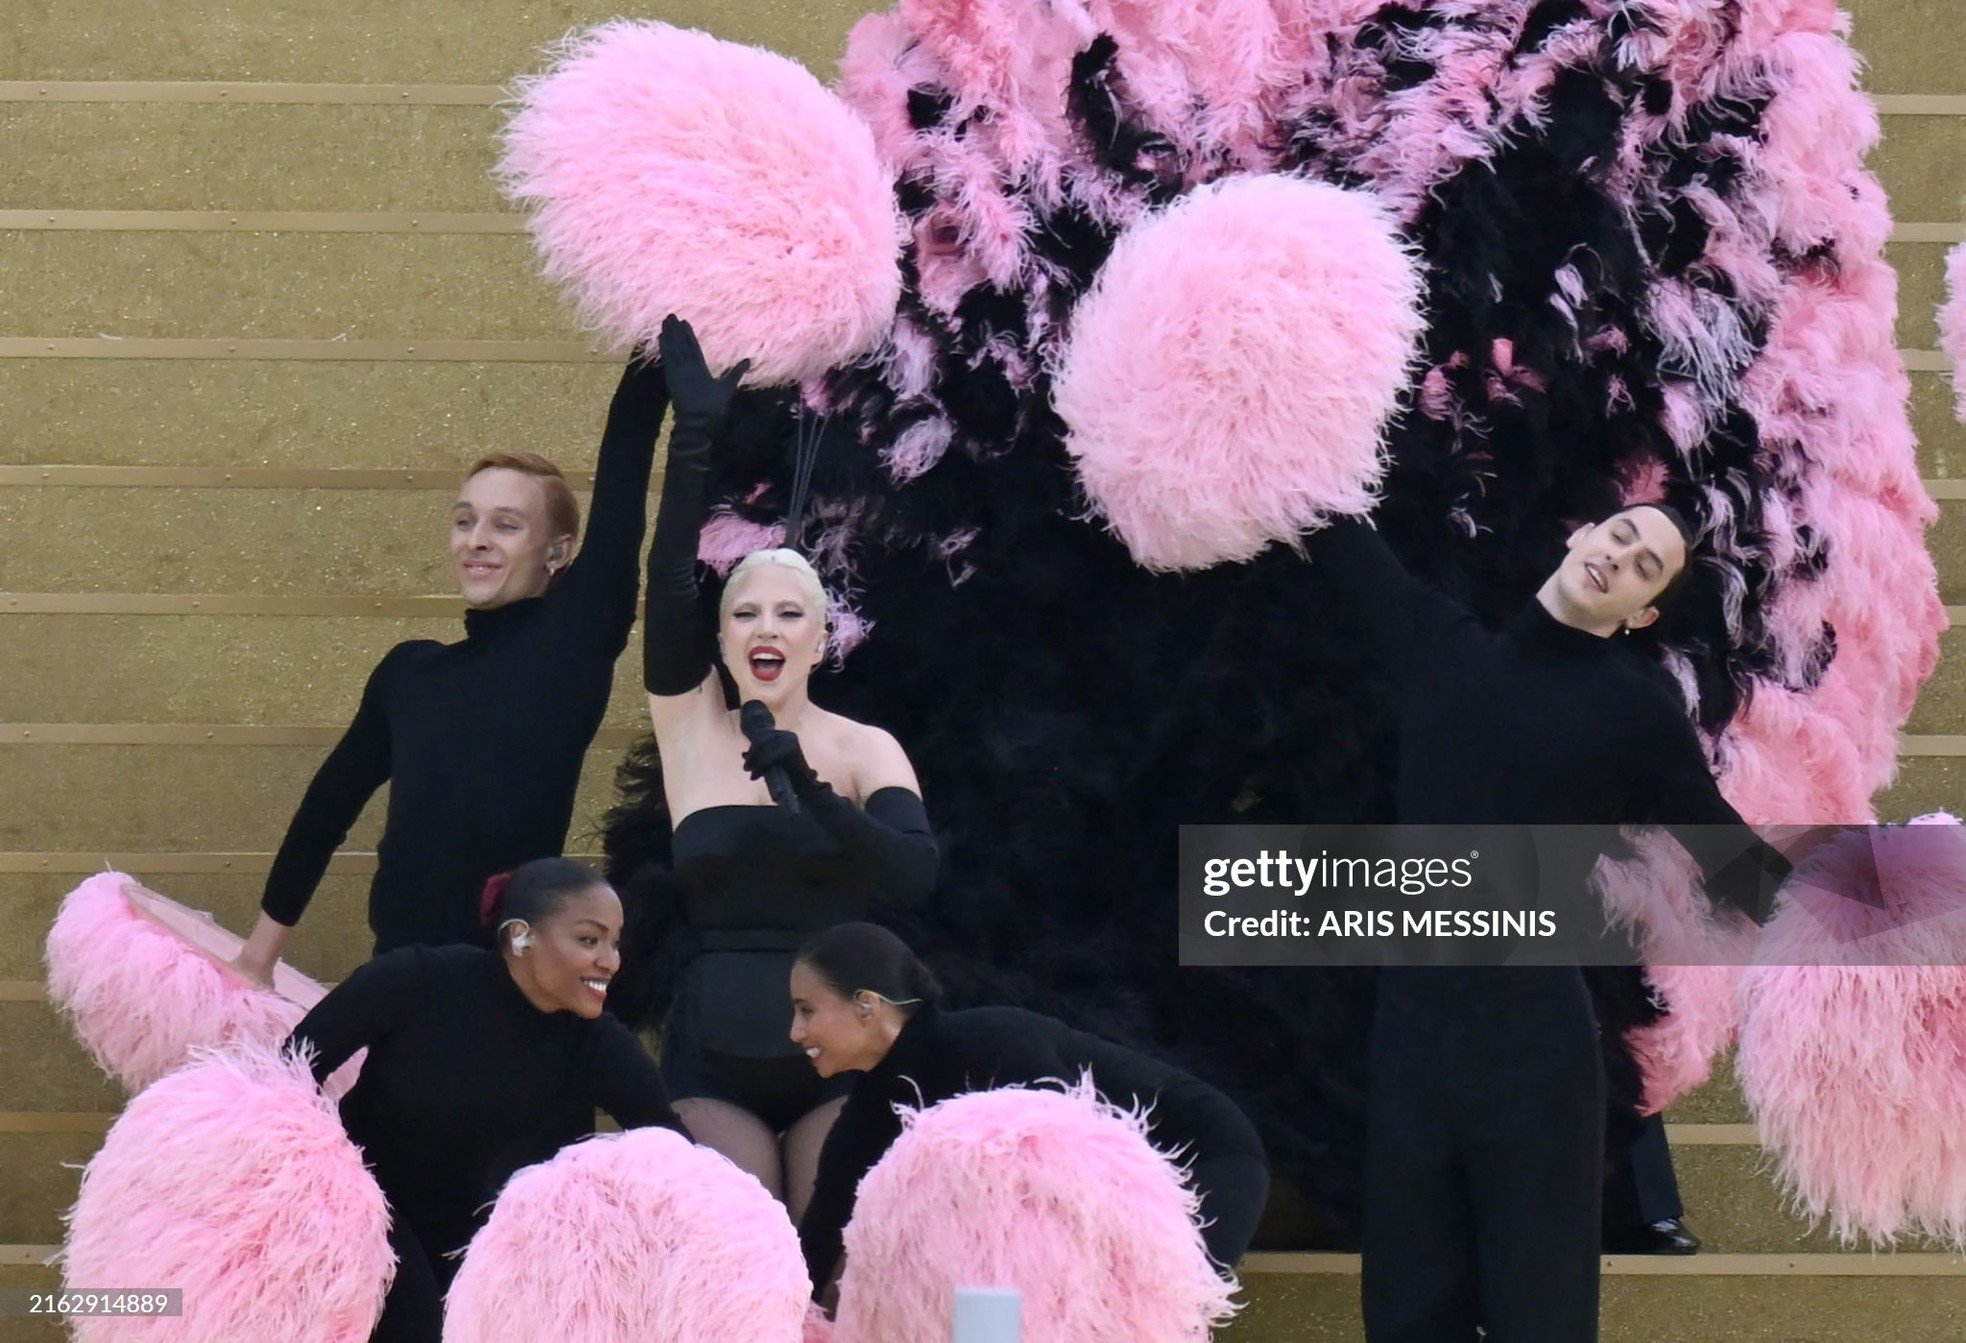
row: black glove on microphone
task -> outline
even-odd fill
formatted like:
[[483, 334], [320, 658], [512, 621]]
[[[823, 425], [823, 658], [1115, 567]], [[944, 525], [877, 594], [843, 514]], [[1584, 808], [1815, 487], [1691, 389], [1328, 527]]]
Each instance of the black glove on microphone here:
[[760, 701], [750, 699], [740, 707], [740, 727], [752, 745], [742, 759], [753, 778], [763, 778], [775, 804], [793, 815], [799, 815], [802, 809], [786, 767], [786, 761], [796, 760], [803, 766], [802, 752], [795, 734], [776, 731], [770, 710]]

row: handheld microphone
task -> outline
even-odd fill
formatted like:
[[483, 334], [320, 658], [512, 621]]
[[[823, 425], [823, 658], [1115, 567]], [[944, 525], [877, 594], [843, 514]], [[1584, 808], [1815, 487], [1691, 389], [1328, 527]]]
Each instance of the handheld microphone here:
[[[757, 699], [742, 703], [740, 710], [740, 727], [747, 739], [755, 746], [775, 729], [775, 722], [769, 708]], [[770, 767], [765, 773], [764, 780], [775, 805], [793, 815], [801, 814], [801, 806], [785, 769], [782, 765]]]

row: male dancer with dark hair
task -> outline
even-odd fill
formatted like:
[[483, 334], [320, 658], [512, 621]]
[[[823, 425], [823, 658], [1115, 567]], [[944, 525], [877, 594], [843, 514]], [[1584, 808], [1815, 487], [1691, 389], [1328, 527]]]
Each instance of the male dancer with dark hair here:
[[[1616, 637], [1648, 625], [1691, 558], [1683, 522], [1668, 509], [1638, 505], [1573, 532], [1563, 562], [1503, 630], [1491, 632], [1464, 606], [1411, 577], [1368, 523], [1341, 521], [1309, 541], [1309, 554], [1395, 682], [1400, 725], [1394, 819], [1415, 824], [1665, 824], [1725, 827], [1681, 834], [1706, 873], [1709, 894], [1761, 919], [1787, 864], [1749, 832], [1715, 786], [1700, 741], [1664, 678]], [[1481, 1329], [1510, 1343], [1585, 1343], [1596, 1338], [1605, 1084], [1592, 1001], [1577, 967], [1390, 968], [1383, 972], [1370, 1053], [1363, 1299], [1367, 1335], [1376, 1343], [1473, 1343]], [[1581, 852], [1542, 877], [1559, 889], [1583, 889], [1591, 864]]]

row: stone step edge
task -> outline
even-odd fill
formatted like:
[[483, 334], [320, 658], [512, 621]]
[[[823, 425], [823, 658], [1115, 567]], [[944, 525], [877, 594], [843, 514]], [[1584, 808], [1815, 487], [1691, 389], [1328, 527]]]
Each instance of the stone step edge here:
[[[1966, 1277], [1966, 1259], [1942, 1253], [1921, 1252], [1897, 1254], [1704, 1254], [1693, 1256], [1604, 1256], [1603, 1271], [1612, 1276], [1737, 1277]], [[1361, 1259], [1355, 1254], [1280, 1252], [1257, 1252], [1247, 1255], [1240, 1266], [1241, 1276], [1357, 1276]], [[57, 1245], [0, 1244], [0, 1266], [48, 1267], [61, 1248]]]

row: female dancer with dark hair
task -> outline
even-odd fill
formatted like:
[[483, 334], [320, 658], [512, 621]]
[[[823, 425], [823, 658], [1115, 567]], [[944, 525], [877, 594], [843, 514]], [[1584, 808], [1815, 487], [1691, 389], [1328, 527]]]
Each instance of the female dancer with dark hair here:
[[577, 557], [578, 506], [558, 468], [530, 452], [488, 456], [472, 467], [450, 512], [451, 551], [466, 609], [462, 642], [408, 641], [392, 649], [371, 674], [356, 716], [309, 786], [270, 869], [257, 924], [238, 960], [239, 969], [265, 983], [335, 851], [378, 786], [391, 784], [368, 908], [377, 954], [405, 945], [484, 941], [475, 910], [478, 894], [490, 875], [563, 849], [584, 757], [606, 711], [614, 666], [632, 627], [651, 461], [667, 398], [661, 371], [639, 359], [628, 366], [615, 393], [598, 457], [590, 521]]
[[441, 1298], [457, 1268], [455, 1256], [482, 1224], [490, 1204], [511, 1174], [594, 1132], [595, 1109], [606, 1110], [623, 1128], [660, 1125], [687, 1132], [669, 1106], [657, 1066], [625, 1027], [601, 1009], [619, 961], [621, 905], [612, 889], [584, 864], [544, 857], [487, 884], [484, 923], [496, 931], [498, 951], [469, 946], [405, 947], [368, 962], [327, 995], [297, 1026], [286, 1047], [309, 1052], [315, 1079], [324, 1079], [359, 1049], [369, 1050], [358, 1081], [341, 1103], [341, 1116], [389, 1201], [397, 1272], [373, 1339], [380, 1343], [436, 1343], [442, 1332]]
[[903, 940], [875, 924], [849, 923], [825, 930], [801, 948], [790, 975], [793, 1015], [790, 1034], [821, 1078], [855, 1074], [851, 1093], [824, 1146], [815, 1193], [800, 1223], [800, 1237], [817, 1295], [826, 1295], [840, 1268], [842, 1230], [851, 1218], [860, 1181], [901, 1134], [896, 1105], [925, 1106], [971, 1091], [1057, 1079], [1073, 1083], [1088, 1071], [1099, 1094], [1122, 1107], [1148, 1109], [1151, 1138], [1189, 1163], [1208, 1252], [1221, 1264], [1231, 1267], [1247, 1248], [1267, 1199], [1270, 1169], [1260, 1138], [1240, 1109], [1217, 1090], [1171, 1065], [1013, 1006], [942, 1011], [940, 986]]
[[[745, 365], [712, 377], [688, 325], [672, 317], [659, 343], [676, 416], [648, 567], [645, 682], [673, 837], [673, 869], [686, 886], [681, 932], [694, 953], [683, 969], [663, 1037], [662, 1068], [678, 1109], [699, 1140], [730, 1157], [800, 1213], [840, 1091], [817, 1078], [783, 1036], [783, 994], [794, 951], [814, 930], [864, 914], [877, 902], [904, 907], [927, 898], [938, 858], [911, 763], [887, 731], [821, 709], [809, 697], [809, 677], [826, 652], [826, 595], [810, 565], [790, 549], [758, 552], [737, 565], [724, 585], [714, 631], [698, 595], [696, 556], [711, 449]], [[726, 675], [755, 722], [750, 736], [724, 685]], [[755, 723], [761, 703], [775, 728]]]

